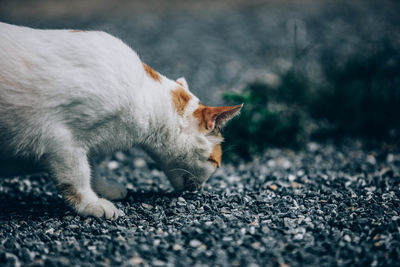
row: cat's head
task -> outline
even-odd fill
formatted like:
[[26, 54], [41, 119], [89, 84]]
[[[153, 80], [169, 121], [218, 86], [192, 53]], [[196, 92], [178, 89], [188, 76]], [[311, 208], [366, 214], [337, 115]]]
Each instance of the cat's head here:
[[202, 104], [197, 97], [190, 93], [188, 86], [184, 78], [177, 79], [177, 87], [171, 93], [173, 106], [175, 109], [178, 121], [176, 142], [177, 146], [176, 151], [170, 154], [164, 165], [164, 170], [173, 187], [177, 190], [188, 190], [193, 191], [199, 189], [215, 170], [221, 166], [222, 156], [221, 144], [223, 140], [221, 129], [226, 123], [240, 112], [242, 105], [223, 107], [209, 107]]

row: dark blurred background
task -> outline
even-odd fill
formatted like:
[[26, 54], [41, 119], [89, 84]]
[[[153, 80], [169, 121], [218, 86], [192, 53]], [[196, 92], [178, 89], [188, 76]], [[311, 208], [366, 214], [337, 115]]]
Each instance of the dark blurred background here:
[[118, 1], [94, 0], [89, 1], [9, 0], [0, 2], [0, 21], [15, 24], [43, 28], [50, 28], [102, 30], [117, 36], [134, 48], [145, 62], [170, 78], [186, 77], [193, 92], [208, 105], [245, 103], [245, 107], [240, 117], [236, 119], [225, 129], [227, 158], [232, 160], [247, 159], [269, 147], [280, 146], [301, 149], [307, 141], [315, 139], [320, 141], [343, 138], [349, 136], [370, 140], [389, 149], [397, 147], [400, 125], [400, 1], [354, 1], [272, 0], [268, 1], [254, 0], [186, 1], [182, 0]]

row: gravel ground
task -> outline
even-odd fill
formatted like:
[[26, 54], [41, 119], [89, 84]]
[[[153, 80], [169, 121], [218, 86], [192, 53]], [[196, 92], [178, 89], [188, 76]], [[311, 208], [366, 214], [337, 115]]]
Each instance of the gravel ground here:
[[113, 266], [117, 265], [172, 266], [329, 266], [337, 265], [388, 266], [398, 264], [400, 252], [400, 153], [384, 153], [372, 150], [367, 152], [360, 142], [354, 141], [338, 146], [309, 143], [307, 151], [297, 152], [289, 150], [271, 149], [264, 156], [246, 164], [242, 163], [238, 166], [226, 165], [217, 171], [201, 192], [177, 194], [173, 192], [162, 172], [141, 152], [134, 150], [127, 153], [118, 152], [112, 157], [100, 160], [97, 166], [102, 174], [126, 184], [129, 189], [128, 198], [116, 204], [126, 215], [114, 221], [77, 217], [64, 203], [50, 179], [46, 175], [3, 179], [0, 188], [0, 263], [7, 266], [30, 265], [61, 266]]

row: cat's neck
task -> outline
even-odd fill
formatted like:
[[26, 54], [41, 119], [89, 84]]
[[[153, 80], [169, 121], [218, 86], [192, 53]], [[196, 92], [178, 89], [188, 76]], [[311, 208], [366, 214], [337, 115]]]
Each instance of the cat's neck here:
[[157, 158], [160, 151], [170, 151], [174, 149], [173, 146], [177, 140], [179, 128], [178, 122], [179, 118], [173, 106], [171, 96], [171, 91], [175, 89], [177, 85], [177, 83], [165, 77], [160, 75], [160, 80], [156, 80], [146, 75], [141, 89], [142, 95], [141, 103], [136, 103], [139, 107], [139, 117], [135, 117], [135, 121], [140, 123], [141, 133], [138, 142], [143, 148]]

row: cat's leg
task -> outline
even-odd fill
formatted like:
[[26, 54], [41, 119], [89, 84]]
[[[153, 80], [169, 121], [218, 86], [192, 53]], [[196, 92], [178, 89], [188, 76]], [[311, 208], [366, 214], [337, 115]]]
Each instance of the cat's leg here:
[[96, 172], [96, 167], [92, 161], [91, 163], [92, 169], [93, 171], [91, 183], [93, 190], [100, 195], [107, 199], [112, 200], [116, 200], [123, 199], [125, 198], [127, 194], [127, 190], [124, 186], [120, 184], [115, 181], [108, 179], [98, 174], [97, 170]]
[[80, 215], [87, 216], [104, 217], [108, 219], [116, 219], [119, 214], [118, 210], [113, 203], [103, 198], [99, 198], [92, 189], [90, 181], [91, 175], [90, 166], [87, 159], [86, 151], [81, 148], [75, 148], [70, 146], [63, 148], [59, 148], [53, 153], [48, 156], [47, 161], [50, 172], [56, 180], [61, 192], [66, 200]]

